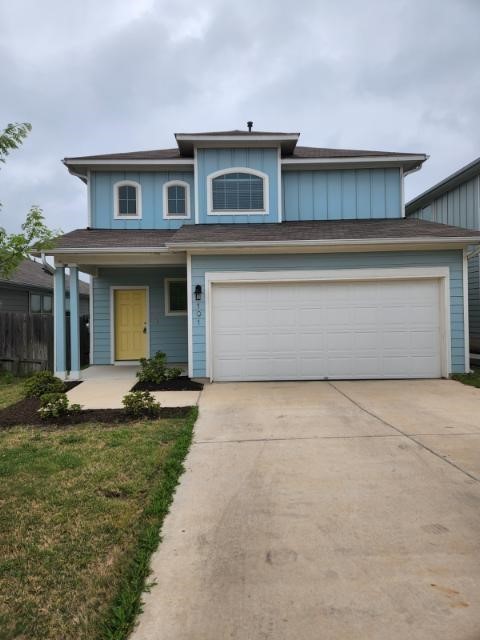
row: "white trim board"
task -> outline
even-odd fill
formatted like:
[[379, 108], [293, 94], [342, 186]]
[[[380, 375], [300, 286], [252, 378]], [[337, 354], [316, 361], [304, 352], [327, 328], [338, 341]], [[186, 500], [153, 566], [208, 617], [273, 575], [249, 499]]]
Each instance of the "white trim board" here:
[[193, 297], [191, 267], [191, 255], [187, 253], [187, 312], [188, 320], [187, 318], [188, 340], [188, 376], [193, 378]]
[[205, 272], [205, 342], [206, 374], [209, 379], [213, 381], [212, 356], [213, 337], [212, 332], [213, 302], [212, 287], [217, 283], [243, 284], [248, 283], [315, 282], [357, 282], [379, 280], [383, 281], [417, 279], [432, 279], [439, 280], [440, 285], [441, 357], [441, 372], [443, 377], [448, 377], [451, 372], [451, 341], [450, 318], [450, 273], [448, 267], [399, 267], [397, 268], [371, 269], [356, 269], [280, 271], [242, 272], [238, 271], [226, 272]]
[[117, 361], [115, 358], [115, 328], [114, 305], [114, 290], [146, 290], [146, 308], [147, 312], [146, 327], [147, 328], [146, 335], [147, 344], [146, 357], [150, 358], [151, 353], [150, 340], [150, 287], [147, 285], [114, 285], [109, 287], [110, 307], [110, 363], [114, 365], [125, 364], [138, 364], [138, 361]]

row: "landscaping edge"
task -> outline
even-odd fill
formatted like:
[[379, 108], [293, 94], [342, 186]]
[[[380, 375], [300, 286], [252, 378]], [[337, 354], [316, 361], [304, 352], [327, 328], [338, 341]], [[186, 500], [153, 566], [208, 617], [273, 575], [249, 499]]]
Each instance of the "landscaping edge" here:
[[162, 542], [161, 530], [165, 516], [168, 514], [179, 480], [185, 469], [183, 464], [190, 447], [193, 435], [193, 430], [198, 414], [197, 407], [192, 407], [185, 421], [180, 434], [166, 458], [160, 482], [153, 494], [150, 503], [145, 509], [140, 519], [139, 526], [139, 533], [136, 546], [132, 551], [131, 559], [125, 568], [121, 577], [119, 590], [110, 607], [103, 625], [104, 631], [101, 640], [125, 640], [133, 629], [137, 615], [142, 611], [141, 597], [146, 588], [146, 580], [150, 573], [150, 560], [153, 553]]

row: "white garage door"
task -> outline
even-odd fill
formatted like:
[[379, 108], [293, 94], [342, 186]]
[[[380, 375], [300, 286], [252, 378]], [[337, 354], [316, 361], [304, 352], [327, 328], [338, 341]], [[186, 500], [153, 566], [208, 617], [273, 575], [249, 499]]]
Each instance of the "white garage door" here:
[[332, 378], [343, 379], [441, 377], [440, 289], [438, 280], [427, 280], [356, 282], [315, 282], [239, 284], [214, 284], [212, 290], [212, 362], [214, 379], [226, 381], [313, 379]]

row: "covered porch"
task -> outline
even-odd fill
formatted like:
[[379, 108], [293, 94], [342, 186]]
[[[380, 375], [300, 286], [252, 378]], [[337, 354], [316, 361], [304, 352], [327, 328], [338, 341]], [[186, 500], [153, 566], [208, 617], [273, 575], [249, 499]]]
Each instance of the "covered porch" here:
[[[133, 371], [141, 359], [150, 357], [159, 351], [166, 353], [168, 364], [186, 368], [188, 360], [188, 307], [186, 254], [169, 254], [162, 248], [94, 248], [68, 248], [52, 251], [55, 259], [54, 326], [54, 374], [62, 379], [79, 380], [93, 380], [103, 368], [111, 375], [114, 370]], [[79, 290], [79, 272], [83, 272], [90, 275], [90, 368], [81, 370], [80, 361]], [[65, 320], [65, 277], [70, 271], [70, 321]], [[71, 362], [67, 362], [67, 333], [71, 340]], [[92, 230], [85, 232], [95, 240], [98, 235]], [[125, 230], [123, 243], [128, 244], [129, 233]]]

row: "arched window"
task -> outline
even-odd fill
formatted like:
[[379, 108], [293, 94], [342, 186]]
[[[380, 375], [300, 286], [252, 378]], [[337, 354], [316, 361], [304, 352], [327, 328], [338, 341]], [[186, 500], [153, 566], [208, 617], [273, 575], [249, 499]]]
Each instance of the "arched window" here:
[[181, 181], [170, 181], [164, 184], [163, 199], [163, 217], [167, 219], [190, 218], [190, 186], [187, 182]]
[[141, 191], [140, 186], [138, 183], [131, 181], [123, 181], [115, 183], [114, 187], [114, 196], [115, 218], [123, 219], [141, 218]]
[[268, 176], [262, 172], [246, 168], [234, 168], [216, 172], [209, 176], [209, 204], [208, 211], [209, 215], [228, 214], [268, 214]]

